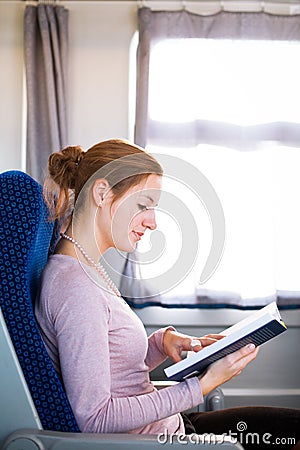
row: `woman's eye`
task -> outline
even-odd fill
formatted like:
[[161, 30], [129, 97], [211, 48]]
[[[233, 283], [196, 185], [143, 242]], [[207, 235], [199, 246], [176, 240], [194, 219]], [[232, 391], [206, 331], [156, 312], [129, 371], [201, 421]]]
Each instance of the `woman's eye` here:
[[147, 206], [146, 205], [138, 204], [139, 211], [140, 210], [142, 211], [147, 210]]

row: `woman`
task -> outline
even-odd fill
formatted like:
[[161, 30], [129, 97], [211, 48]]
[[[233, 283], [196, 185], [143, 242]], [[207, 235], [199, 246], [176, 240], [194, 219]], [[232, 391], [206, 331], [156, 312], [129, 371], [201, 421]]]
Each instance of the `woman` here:
[[[61, 377], [76, 419], [81, 431], [106, 433], [123, 432], [134, 433], [165, 434], [184, 433], [195, 428], [197, 433], [211, 432], [226, 433], [242, 418], [240, 410], [225, 410], [219, 413], [205, 413], [189, 416], [193, 423], [179, 413], [203, 402], [203, 397], [216, 387], [238, 375], [258, 355], [258, 348], [249, 345], [211, 365], [203, 376], [195, 377], [158, 391], [154, 389], [148, 374], [168, 356], [176, 362], [181, 359], [180, 355], [183, 350], [199, 351], [221, 337], [215, 334], [198, 338], [199, 344], [192, 347], [194, 337], [182, 335], [170, 326], [156, 331], [148, 338], [141, 322], [122, 298], [98, 261], [108, 248], [113, 247], [126, 252], [132, 251], [147, 229], [154, 230], [156, 226], [154, 207], [158, 204], [161, 188], [162, 168], [154, 158], [140, 148], [124, 140], [109, 140], [97, 144], [85, 152], [79, 147], [70, 147], [49, 156], [49, 174], [57, 189], [46, 184], [45, 194], [52, 213], [52, 218], [61, 220], [71, 211], [71, 219], [61, 234], [61, 238], [44, 271], [41, 291], [36, 303], [36, 316], [48, 351], [56, 369]], [[299, 415], [292, 410], [285, 410], [286, 421], [281, 410], [269, 408], [270, 423], [279, 415], [283, 424], [289, 423], [289, 431], [299, 422]], [[260, 426], [265, 413], [258, 408], [255, 423]], [[243, 408], [245, 421], [250, 420], [252, 409]]]

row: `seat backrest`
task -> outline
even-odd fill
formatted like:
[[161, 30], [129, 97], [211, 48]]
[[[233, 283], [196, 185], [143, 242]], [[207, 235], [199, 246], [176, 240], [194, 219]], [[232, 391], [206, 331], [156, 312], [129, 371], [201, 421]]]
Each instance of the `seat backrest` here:
[[16, 355], [3, 317], [1, 309], [0, 310], [0, 347], [1, 351], [0, 366], [0, 448], [2, 448], [3, 443], [7, 436], [18, 429], [25, 428], [36, 429], [41, 430], [42, 428], [39, 418], [21, 369], [18, 359]]
[[48, 355], [38, 329], [33, 310], [33, 302], [37, 292], [40, 277], [49, 256], [49, 252], [55, 241], [54, 225], [48, 221], [48, 211], [43, 199], [41, 186], [29, 176], [22, 172], [16, 171], [10, 171], [0, 174], [0, 306], [13, 345], [43, 428], [48, 430], [77, 432], [79, 430], [61, 382]]

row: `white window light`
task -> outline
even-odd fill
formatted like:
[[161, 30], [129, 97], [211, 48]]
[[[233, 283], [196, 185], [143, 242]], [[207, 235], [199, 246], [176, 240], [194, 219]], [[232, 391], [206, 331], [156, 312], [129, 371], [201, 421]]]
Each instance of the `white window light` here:
[[[214, 186], [223, 205], [226, 221], [226, 247], [220, 266], [208, 282], [199, 289], [215, 292], [237, 292], [244, 299], [271, 297], [277, 290], [288, 291], [300, 291], [300, 281], [297, 270], [300, 247], [300, 215], [298, 206], [300, 198], [300, 183], [298, 173], [300, 166], [300, 149], [284, 147], [278, 142], [260, 142], [258, 151], [242, 152], [227, 148], [225, 140], [223, 147], [202, 144], [194, 148], [168, 148], [161, 146], [147, 146], [152, 153], [169, 153], [186, 159], [200, 169]], [[245, 126], [278, 121], [300, 123], [300, 92], [298, 88], [300, 76], [299, 42], [209, 40], [201, 39], [162, 40], [151, 52], [149, 94], [149, 113], [152, 120], [170, 123], [182, 123], [200, 119], [218, 121]], [[198, 222], [202, 244], [199, 259], [192, 273], [187, 276], [183, 282], [167, 294], [171, 297], [182, 296], [191, 299], [197, 290], [197, 275], [209, 252], [211, 233], [201, 205], [195, 208], [195, 201], [186, 194], [186, 199]], [[179, 243], [180, 230], [165, 224], [162, 216], [158, 221], [160, 228], [168, 237], [170, 246], [167, 261], [177, 256], [174, 242]], [[158, 267], [146, 265], [141, 268], [143, 277], [147, 278], [157, 271]], [[169, 189], [182, 197], [182, 187], [173, 185]], [[147, 251], [147, 242], [139, 247], [140, 252]]]

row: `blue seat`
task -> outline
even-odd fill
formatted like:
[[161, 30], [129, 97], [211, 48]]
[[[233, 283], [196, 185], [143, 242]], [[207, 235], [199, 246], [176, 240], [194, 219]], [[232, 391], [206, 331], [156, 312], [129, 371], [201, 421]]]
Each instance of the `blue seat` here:
[[[33, 302], [39, 287], [39, 279], [49, 255], [53, 250], [58, 237], [58, 227], [48, 221], [48, 210], [43, 199], [41, 186], [27, 174], [17, 171], [11, 171], [0, 174], [0, 304], [6, 328], [10, 339], [21, 370], [20, 377], [24, 377], [38, 415], [43, 430], [27, 430], [20, 432], [17, 425], [7, 430], [9, 435], [15, 429], [14, 435], [0, 437], [7, 439], [3, 449], [21, 449], [27, 439], [26, 448], [50, 448], [55, 440], [61, 441], [59, 448], [106, 448], [118, 448], [128, 444], [128, 449], [135, 443], [142, 448], [161, 448], [155, 437], [124, 435], [91, 435], [80, 433], [64, 389], [48, 355], [40, 335], [33, 311]], [[3, 397], [0, 399], [0, 415], [5, 413]], [[242, 448], [229, 442], [222, 444], [228, 448]], [[34, 435], [35, 447], [30, 447], [28, 443], [32, 441]], [[19, 438], [22, 442], [19, 447], [15, 445]], [[6, 366], [0, 372], [4, 374]]]
[[0, 294], [0, 306], [21, 367], [43, 427], [47, 430], [74, 432], [79, 430], [64, 390], [50, 359], [40, 336], [33, 312], [33, 303], [38, 287], [38, 281], [55, 240], [55, 232], [53, 224], [47, 220], [47, 209], [42, 196], [42, 188], [37, 182], [23, 172], [11, 171], [0, 175], [0, 234], [1, 238], [0, 255], [0, 274], [1, 279]]

